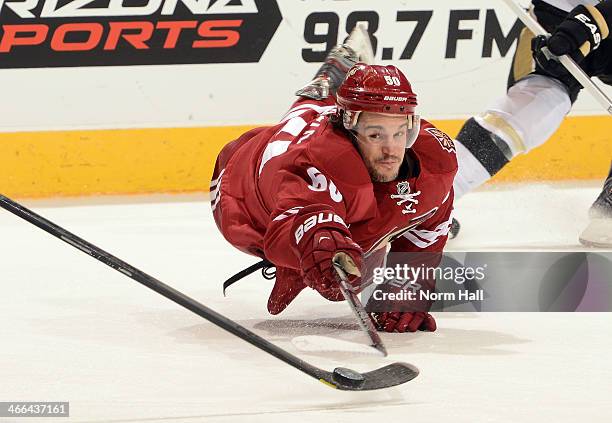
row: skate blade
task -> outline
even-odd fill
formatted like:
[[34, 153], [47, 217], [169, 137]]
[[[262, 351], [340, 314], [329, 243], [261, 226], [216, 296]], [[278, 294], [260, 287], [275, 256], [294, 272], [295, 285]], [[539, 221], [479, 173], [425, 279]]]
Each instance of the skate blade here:
[[345, 44], [352, 48], [356, 52], [359, 54], [359, 61], [363, 63], [370, 64], [374, 63], [374, 55], [369, 35], [363, 24], [359, 24], [354, 27]]
[[582, 233], [579, 238], [580, 243], [588, 247], [605, 248], [612, 248], [612, 219], [608, 218], [593, 218], [590, 222], [586, 229]]

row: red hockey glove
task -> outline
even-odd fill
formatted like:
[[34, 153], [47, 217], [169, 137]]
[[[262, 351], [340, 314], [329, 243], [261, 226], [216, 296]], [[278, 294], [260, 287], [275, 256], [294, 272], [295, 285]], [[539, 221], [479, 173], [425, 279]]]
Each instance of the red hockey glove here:
[[349, 282], [357, 287], [360, 281], [359, 277], [362, 264], [362, 249], [350, 237], [350, 232], [340, 217], [329, 209], [323, 209], [319, 206], [310, 206], [303, 209], [301, 215], [296, 217], [293, 230], [295, 236], [296, 246], [302, 272], [304, 276], [304, 283], [317, 291], [326, 298], [333, 301], [343, 300], [339, 287], [338, 277], [333, 265], [334, 258], [340, 253], [346, 254], [345, 260], [349, 264], [344, 266], [345, 272], [349, 274]]
[[435, 319], [431, 314], [424, 312], [375, 312], [370, 314], [373, 321], [379, 330], [387, 332], [397, 332], [401, 333], [408, 332], [414, 332], [418, 330], [431, 332], [435, 331], [437, 327]]

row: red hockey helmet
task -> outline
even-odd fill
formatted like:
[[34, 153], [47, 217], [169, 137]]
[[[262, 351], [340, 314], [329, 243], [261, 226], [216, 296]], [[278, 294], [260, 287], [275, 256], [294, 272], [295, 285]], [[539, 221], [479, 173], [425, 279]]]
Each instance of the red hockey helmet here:
[[411, 146], [417, 138], [420, 127], [420, 117], [414, 113], [417, 105], [417, 97], [405, 75], [395, 66], [368, 65], [363, 63], [357, 63], [349, 71], [345, 79], [337, 91], [337, 100], [338, 108], [342, 113], [343, 124], [347, 130], [355, 130], [361, 112], [367, 112], [389, 114], [406, 115], [409, 122], [409, 137], [407, 147]]

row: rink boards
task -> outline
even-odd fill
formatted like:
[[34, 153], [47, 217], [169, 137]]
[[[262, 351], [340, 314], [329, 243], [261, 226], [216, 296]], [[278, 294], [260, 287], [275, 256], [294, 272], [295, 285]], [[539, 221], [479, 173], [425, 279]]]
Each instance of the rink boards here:
[[[4, 182], [3, 189], [6, 195], [26, 197], [74, 196], [97, 193], [112, 194], [166, 192], [186, 192], [207, 191], [218, 151], [228, 142], [246, 130], [251, 126], [226, 126], [228, 127], [132, 129], [11, 133], [0, 135], [0, 177]], [[582, 180], [602, 178], [606, 173], [612, 157], [612, 146], [609, 139], [611, 129], [610, 118], [605, 116], [569, 117], [551, 141], [529, 154], [518, 158], [498, 174], [494, 181]], [[463, 120], [442, 120], [434, 123], [454, 136], [462, 125]]]
[[[293, 93], [314, 75], [329, 48], [342, 40], [357, 21], [366, 24], [376, 39], [376, 63], [397, 65], [406, 73], [419, 97], [419, 113], [454, 136], [465, 119], [486, 109], [496, 98], [504, 94], [508, 72], [521, 25], [502, 1], [474, 0], [389, 0], [383, 8], [369, 1], [267, 1], [149, 0], [138, 6], [123, 6], [123, 2], [112, 2], [106, 8], [96, 4], [81, 8], [75, 1], [62, 8], [53, 0], [40, 0], [16, 12], [9, 6], [0, 9], [3, 25], [0, 34], [0, 73], [5, 101], [0, 108], [0, 172], [4, 193], [24, 197], [68, 196], [107, 193], [185, 192], [206, 190], [216, 155], [222, 146], [250, 127], [277, 122], [293, 101]], [[547, 145], [503, 171], [499, 179], [515, 181], [523, 180], [598, 179], [606, 173], [612, 148], [605, 134], [612, 133], [612, 125], [589, 95], [582, 95], [574, 108], [573, 116]], [[137, 35], [128, 40], [123, 32]]]

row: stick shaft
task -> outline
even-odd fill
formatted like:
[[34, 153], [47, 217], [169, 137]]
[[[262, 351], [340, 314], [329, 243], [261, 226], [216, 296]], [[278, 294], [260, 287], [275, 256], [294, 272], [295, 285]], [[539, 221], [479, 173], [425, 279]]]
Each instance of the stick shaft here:
[[[612, 101], [591, 79], [571, 57], [566, 55], [559, 57], [561, 63], [598, 102], [609, 114], [612, 114]], [[513, 0], [503, 0], [527, 27], [532, 32], [536, 35], [540, 35], [549, 36], [548, 32], [530, 15], [519, 5]]]
[[334, 262], [334, 267], [338, 275], [339, 281], [340, 289], [345, 299], [349, 305], [358, 322], [361, 329], [367, 335], [371, 342], [371, 346], [381, 352], [386, 357], [388, 354], [380, 336], [359, 298], [351, 289], [348, 283], [347, 274], [339, 263]]
[[147, 287], [245, 341], [307, 374], [317, 379], [322, 378], [322, 371], [268, 341], [232, 320], [218, 313], [166, 284], [134, 267], [118, 258], [24, 207], [10, 199], [0, 194], [0, 206], [10, 212], [85, 253]]

